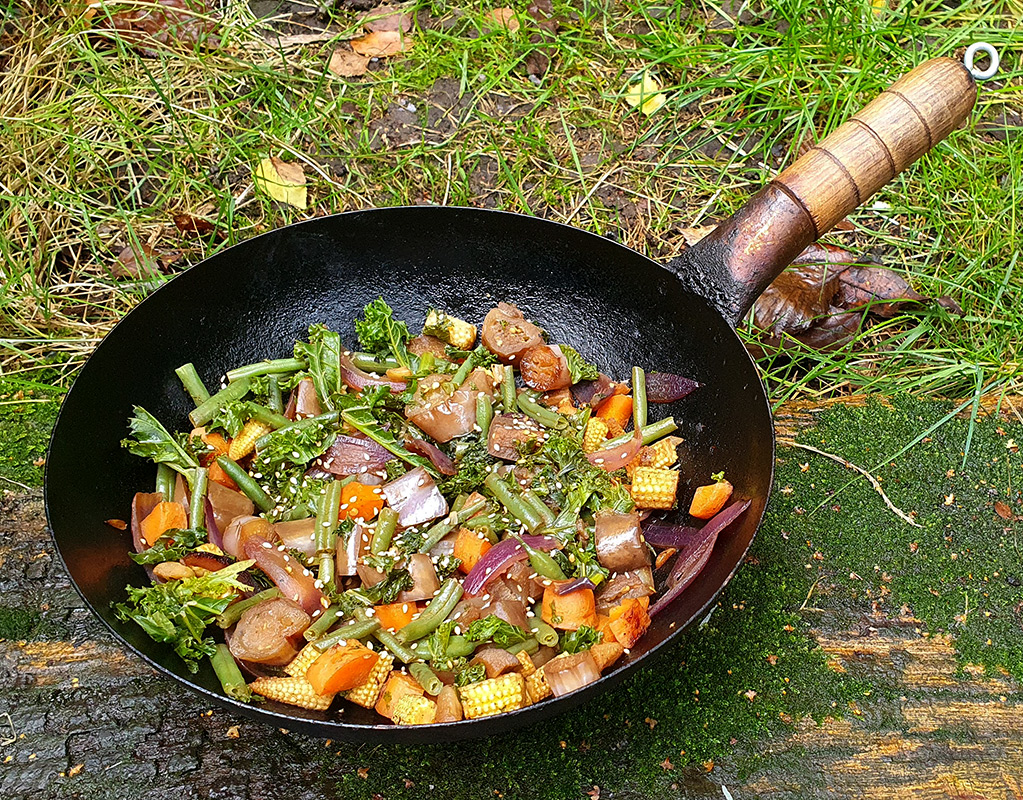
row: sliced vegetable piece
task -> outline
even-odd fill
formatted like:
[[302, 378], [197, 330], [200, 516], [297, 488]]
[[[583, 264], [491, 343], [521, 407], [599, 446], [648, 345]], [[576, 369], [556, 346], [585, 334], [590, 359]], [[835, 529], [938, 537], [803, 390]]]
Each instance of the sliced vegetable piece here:
[[596, 615], [594, 594], [591, 589], [582, 588], [562, 595], [557, 594], [557, 581], [545, 588], [542, 604], [542, 620], [558, 630], [576, 630], [583, 626], [596, 627]]
[[174, 529], [184, 529], [188, 527], [188, 515], [184, 505], [174, 502], [163, 501], [156, 504], [152, 511], [141, 522], [140, 528], [141, 540], [145, 547], [151, 547], [168, 531]]
[[555, 697], [560, 697], [598, 680], [601, 675], [590, 649], [572, 655], [559, 657], [550, 661], [544, 666], [542, 671], [551, 691]]
[[734, 488], [731, 483], [722, 478], [712, 484], [701, 486], [696, 489], [689, 510], [690, 515], [699, 519], [709, 519], [719, 512], [731, 496]]
[[337, 644], [321, 654], [308, 669], [305, 676], [316, 692], [322, 695], [333, 694], [351, 689], [361, 684], [367, 679], [377, 662], [378, 654], [369, 649], [356, 639], [349, 639], [342, 643]]

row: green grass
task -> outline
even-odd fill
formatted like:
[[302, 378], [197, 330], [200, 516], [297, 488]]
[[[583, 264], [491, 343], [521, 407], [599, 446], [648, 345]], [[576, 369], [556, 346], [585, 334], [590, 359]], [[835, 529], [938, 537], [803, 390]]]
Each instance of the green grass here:
[[[0, 79], [0, 138], [9, 154], [0, 173], [0, 369], [29, 375], [59, 363], [63, 382], [111, 324], [162, 280], [230, 243], [315, 213], [412, 203], [482, 204], [570, 221], [667, 259], [681, 247], [679, 227], [724, 216], [790, 159], [805, 135], [821, 136], [925, 56], [960, 53], [966, 43], [985, 38], [1004, 52], [1000, 80], [984, 85], [974, 119], [878, 196], [890, 209], [854, 213], [855, 231], [837, 239], [905, 271], [923, 294], [952, 294], [967, 311], [962, 320], [934, 308], [878, 326], [836, 352], [768, 356], [762, 362], [775, 399], [869, 390], [890, 393], [900, 388], [945, 397], [1021, 389], [1017, 333], [1023, 328], [1017, 213], [1023, 184], [1018, 126], [1002, 142], [980, 128], [1002, 113], [1023, 110], [1016, 15], [1001, 4], [910, 2], [873, 15], [865, 2], [770, 1], [752, 21], [715, 28], [713, 5], [654, 8], [641, 2], [554, 4], [563, 22], [550, 71], [539, 87], [527, 80], [523, 61], [534, 48], [527, 27], [515, 35], [487, 30], [482, 7], [422, 2], [414, 49], [353, 82], [325, 73], [326, 45], [270, 46], [245, 8], [232, 7], [219, 31], [223, 46], [208, 55], [163, 50], [148, 60], [92, 34], [71, 15], [45, 14], [20, 5], [7, 23], [8, 68]], [[250, 170], [268, 153], [305, 162], [313, 206], [306, 212], [278, 207], [253, 191]], [[462, 105], [457, 126], [423, 137], [432, 88], [439, 77], [456, 80]], [[620, 99], [625, 83], [645, 68], [655, 73], [669, 94], [665, 108], [646, 119]], [[159, 276], [114, 277], [118, 251], [148, 243], [173, 264]], [[173, 213], [201, 214], [217, 222], [217, 235], [183, 236], [172, 226]], [[379, 134], [394, 107], [412, 103], [417, 129]], [[339, 12], [335, 21], [344, 38], [354, 30], [357, 15]], [[515, 116], [498, 111], [498, 94], [519, 106]]]

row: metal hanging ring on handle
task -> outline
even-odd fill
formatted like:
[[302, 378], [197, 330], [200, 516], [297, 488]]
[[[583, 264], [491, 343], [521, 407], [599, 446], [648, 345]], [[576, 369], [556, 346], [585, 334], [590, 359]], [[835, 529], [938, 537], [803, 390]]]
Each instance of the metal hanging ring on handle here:
[[[985, 42], [978, 42], [969, 46], [964, 57], [964, 65], [974, 78], [978, 80], [984, 80], [992, 78], [996, 73], [998, 69], [1000, 61], [998, 53], [994, 46]], [[975, 67], [974, 60], [978, 53], [987, 55], [989, 59], [989, 65], [986, 70], [981, 70]]]

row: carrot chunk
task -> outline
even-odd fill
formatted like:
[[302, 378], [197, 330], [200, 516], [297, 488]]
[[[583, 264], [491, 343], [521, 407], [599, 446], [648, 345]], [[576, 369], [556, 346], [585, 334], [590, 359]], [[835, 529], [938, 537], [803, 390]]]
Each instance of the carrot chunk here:
[[542, 604], [542, 619], [553, 627], [564, 630], [576, 630], [583, 626], [596, 627], [597, 617], [593, 590], [584, 588], [558, 595], [553, 584], [545, 588]]
[[426, 692], [411, 675], [403, 673], [392, 671], [379, 696], [375, 709], [381, 715], [389, 719], [393, 719], [395, 706], [400, 698], [408, 695], [423, 696]]
[[466, 528], [460, 528], [457, 533], [453, 553], [454, 557], [461, 560], [459, 570], [467, 575], [479, 560], [492, 546], [491, 542], [486, 537]]
[[342, 643], [336, 644], [316, 659], [306, 672], [306, 679], [318, 694], [326, 695], [348, 690], [364, 682], [369, 675], [378, 660], [378, 654], [364, 646], [356, 639], [349, 639]]
[[400, 629], [409, 623], [418, 610], [417, 604], [413, 602], [396, 602], [390, 604], [374, 606], [374, 616], [380, 623], [382, 627], [394, 631]]
[[150, 547], [170, 529], [187, 529], [187, 513], [184, 505], [174, 502], [164, 501], [157, 504], [151, 513], [145, 517], [140, 524], [141, 536]]
[[374, 519], [384, 505], [385, 500], [379, 487], [372, 487], [353, 481], [342, 488], [340, 519]]
[[624, 428], [632, 417], [633, 398], [628, 395], [613, 395], [602, 402], [598, 407], [596, 412], [596, 416], [606, 421], [613, 420], [619, 425]]
[[690, 515], [699, 519], [710, 519], [722, 509], [732, 494], [733, 488], [731, 483], [722, 479], [713, 484], [697, 487], [689, 511]]

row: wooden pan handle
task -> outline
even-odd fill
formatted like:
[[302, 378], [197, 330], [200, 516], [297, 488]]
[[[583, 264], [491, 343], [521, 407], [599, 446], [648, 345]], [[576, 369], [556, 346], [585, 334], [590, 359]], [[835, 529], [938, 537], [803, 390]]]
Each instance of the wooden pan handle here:
[[714, 304], [733, 325], [744, 317], [756, 299], [796, 256], [967, 119], [978, 95], [974, 79], [963, 65], [949, 58], [934, 58], [913, 69], [768, 184], [727, 221], [669, 265], [683, 281]]
[[935, 58], [917, 66], [772, 181], [785, 190], [806, 209], [813, 222], [816, 237], [825, 233], [965, 121], [973, 108], [977, 92], [973, 78], [961, 63], [948, 58]]

